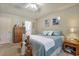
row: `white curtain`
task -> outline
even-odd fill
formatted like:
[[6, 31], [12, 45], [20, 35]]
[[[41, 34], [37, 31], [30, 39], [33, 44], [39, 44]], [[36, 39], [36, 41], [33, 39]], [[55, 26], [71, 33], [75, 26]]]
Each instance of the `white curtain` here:
[[26, 32], [29, 32], [31, 36], [32, 30], [32, 25], [31, 21], [25, 21], [25, 26]]

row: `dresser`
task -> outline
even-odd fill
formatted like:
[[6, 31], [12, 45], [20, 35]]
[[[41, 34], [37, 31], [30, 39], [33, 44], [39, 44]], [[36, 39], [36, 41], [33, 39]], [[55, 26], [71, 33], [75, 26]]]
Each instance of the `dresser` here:
[[13, 43], [18, 43], [22, 41], [22, 39], [23, 27], [21, 26], [16, 26], [16, 24], [13, 28]]

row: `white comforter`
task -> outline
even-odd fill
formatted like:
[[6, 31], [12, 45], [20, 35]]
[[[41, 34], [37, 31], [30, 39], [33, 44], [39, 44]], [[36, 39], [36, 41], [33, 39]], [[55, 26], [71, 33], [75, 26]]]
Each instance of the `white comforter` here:
[[43, 36], [35, 35], [31, 35], [30, 39], [31, 37], [31, 39], [41, 43], [45, 46], [45, 50], [47, 51], [52, 47], [56, 44], [55, 43], [53, 39], [47, 38]]

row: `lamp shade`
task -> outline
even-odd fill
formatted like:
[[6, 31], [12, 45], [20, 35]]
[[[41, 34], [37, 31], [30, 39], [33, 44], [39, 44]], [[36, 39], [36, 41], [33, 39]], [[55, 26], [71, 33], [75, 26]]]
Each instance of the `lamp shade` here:
[[73, 32], [76, 30], [74, 28], [70, 28], [70, 32], [74, 33]]

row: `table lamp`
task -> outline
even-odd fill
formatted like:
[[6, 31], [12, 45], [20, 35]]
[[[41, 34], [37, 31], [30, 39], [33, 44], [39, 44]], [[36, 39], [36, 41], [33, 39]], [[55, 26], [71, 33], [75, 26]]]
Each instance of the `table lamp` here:
[[78, 37], [76, 33], [75, 35], [75, 29], [74, 28], [70, 28], [70, 33], [69, 38], [72, 40], [76, 39], [77, 41]]

